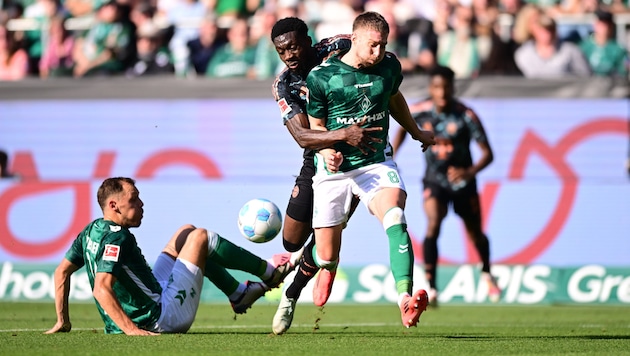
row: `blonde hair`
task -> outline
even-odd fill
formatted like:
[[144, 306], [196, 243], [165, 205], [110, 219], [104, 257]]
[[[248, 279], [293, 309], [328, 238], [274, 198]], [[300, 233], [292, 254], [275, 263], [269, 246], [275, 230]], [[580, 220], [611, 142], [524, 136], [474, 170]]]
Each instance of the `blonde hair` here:
[[532, 38], [531, 28], [530, 28], [532, 20], [534, 16], [539, 16], [543, 15], [543, 10], [536, 5], [532, 4], [527, 4], [523, 6], [516, 16], [515, 21], [512, 32], [512, 36], [515, 42], [521, 44], [527, 41]]

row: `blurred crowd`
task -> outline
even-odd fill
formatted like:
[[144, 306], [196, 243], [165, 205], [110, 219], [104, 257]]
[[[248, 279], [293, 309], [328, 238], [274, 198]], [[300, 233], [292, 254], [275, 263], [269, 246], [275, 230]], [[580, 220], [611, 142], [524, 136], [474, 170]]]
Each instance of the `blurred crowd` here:
[[630, 0], [274, 0], [0, 0], [0, 80], [19, 80], [29, 77], [49, 78], [68, 77], [121, 76], [136, 77], [154, 75], [219, 78], [242, 77], [255, 80], [273, 78], [283, 68], [269, 36], [275, 20], [289, 16], [296, 16], [308, 22], [314, 42], [341, 33], [350, 33], [353, 17], [364, 11], [378, 11], [391, 23], [387, 49], [398, 56], [406, 73], [421, 73], [437, 63], [451, 67], [459, 78], [472, 78], [483, 75], [510, 75], [534, 78], [556, 78], [566, 76], [612, 76], [628, 78], [628, 47], [630, 15]]

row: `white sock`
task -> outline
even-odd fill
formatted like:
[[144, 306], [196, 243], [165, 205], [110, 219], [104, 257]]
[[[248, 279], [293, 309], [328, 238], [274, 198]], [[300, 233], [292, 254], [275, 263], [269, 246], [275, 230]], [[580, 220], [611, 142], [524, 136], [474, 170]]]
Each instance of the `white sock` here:
[[263, 275], [259, 277], [264, 280], [265, 280], [271, 277], [272, 276], [275, 269], [275, 268], [272, 264], [267, 261], [266, 260], [267, 264], [266, 269]]
[[239, 283], [236, 290], [231, 294], [228, 297], [230, 301], [235, 301], [239, 299], [245, 291], [246, 289], [246, 284], [244, 283]]

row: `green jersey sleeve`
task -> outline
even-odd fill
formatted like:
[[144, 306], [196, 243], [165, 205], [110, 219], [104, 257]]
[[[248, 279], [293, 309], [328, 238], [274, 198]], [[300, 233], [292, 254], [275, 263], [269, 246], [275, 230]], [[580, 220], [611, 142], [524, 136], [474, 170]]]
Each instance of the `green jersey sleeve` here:
[[67, 252], [65, 258], [72, 263], [80, 268], [84, 266], [85, 262], [82, 241], [79, 235], [73, 242], [71, 246]]
[[326, 87], [324, 81], [320, 78], [320, 74], [319, 70], [327, 64], [324, 63], [313, 68], [307, 77], [306, 83], [307, 85], [307, 113], [314, 118], [323, 119], [327, 119], [328, 115], [328, 109], [326, 97]]
[[100, 250], [96, 258], [97, 272], [103, 272], [110, 273], [118, 277], [128, 255], [132, 253], [135, 239], [133, 237], [125, 228], [123, 230], [113, 233], [107, 235], [99, 246]]

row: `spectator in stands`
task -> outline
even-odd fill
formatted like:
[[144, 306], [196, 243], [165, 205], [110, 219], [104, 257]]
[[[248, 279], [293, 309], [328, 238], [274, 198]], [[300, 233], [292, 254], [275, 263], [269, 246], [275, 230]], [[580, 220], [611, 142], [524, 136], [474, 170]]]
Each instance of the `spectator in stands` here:
[[254, 78], [262, 80], [275, 77], [285, 66], [280, 60], [275, 47], [269, 35], [277, 19], [274, 11], [260, 8], [252, 18], [250, 30], [250, 43], [255, 49], [255, 59], [253, 67], [254, 74]]
[[511, 16], [514, 19], [517, 15], [526, 4], [524, 0], [499, 0], [498, 3], [499, 12], [502, 14], [506, 14]]
[[533, 38], [532, 32], [534, 27], [538, 22], [540, 16], [544, 13], [542, 9], [536, 5], [532, 4], [525, 4], [516, 15], [512, 32], [512, 37], [517, 45], [522, 45]]
[[469, 78], [474, 77], [478, 74], [480, 67], [480, 59], [477, 41], [473, 34], [473, 14], [471, 8], [463, 5], [456, 5], [454, 12], [453, 29], [440, 34], [438, 38], [438, 46], [437, 61], [440, 65], [449, 67], [455, 72], [456, 78]]
[[28, 73], [28, 56], [23, 44], [23, 40], [18, 36], [22, 33], [17, 33], [13, 31], [9, 31], [6, 26], [0, 24], [0, 81], [12, 81], [24, 79]]
[[159, 26], [156, 21], [155, 16], [157, 9], [151, 3], [146, 1], [142, 1], [133, 6], [132, 10], [130, 14], [130, 18], [133, 23], [138, 30], [144, 26], [151, 26], [149, 27]]
[[432, 19], [432, 26], [434, 31], [438, 36], [447, 31], [451, 28], [451, 18], [454, 10], [454, 6], [447, 0], [435, 0], [435, 12]]
[[77, 38], [73, 55], [75, 64], [73, 72], [75, 77], [81, 77], [99, 75], [111, 75], [124, 72], [126, 65], [135, 53], [135, 33], [131, 22], [123, 19], [123, 8], [115, 1], [106, 2], [98, 9], [96, 22], [87, 32], [84, 37]]
[[420, 17], [418, 18], [413, 18], [405, 22], [404, 27], [404, 32], [406, 33], [408, 50], [407, 55], [410, 60], [415, 63], [417, 72], [426, 72], [436, 65], [437, 44], [438, 38], [433, 28], [433, 24], [430, 20]]
[[127, 76], [132, 77], [171, 74], [174, 74], [174, 68], [170, 61], [169, 55], [165, 48], [160, 47], [160, 30], [155, 26], [144, 25], [138, 29], [137, 38], [137, 60], [135, 64], [127, 70]]
[[601, 1], [597, 0], [558, 0], [555, 4], [547, 9], [547, 13], [552, 16], [558, 16], [566, 14], [573, 15], [582, 15], [592, 13], [597, 10]]
[[569, 75], [578, 76], [588, 76], [592, 73], [581, 51], [575, 44], [568, 42], [559, 42], [557, 38], [555, 21], [550, 17], [546, 15], [541, 15], [538, 22], [533, 28], [533, 39], [527, 42], [516, 50], [515, 59], [518, 67], [527, 78], [555, 78]]
[[61, 6], [58, 0], [38, 0], [25, 7], [23, 18], [32, 20], [37, 28], [25, 31], [25, 44], [29, 58], [29, 74], [39, 76], [39, 63], [41, 58], [49, 35], [47, 27], [55, 15], [60, 12]]
[[352, 25], [353, 21], [357, 15], [363, 12], [363, 2], [360, 0], [322, 0], [321, 16], [322, 16], [321, 20], [315, 27], [315, 41], [321, 41], [322, 39], [334, 36], [338, 34], [346, 34], [352, 32]]
[[413, 60], [409, 57], [408, 36], [401, 32], [401, 26], [399, 26], [394, 13], [394, 7], [390, 0], [371, 0], [366, 3], [365, 11], [374, 11], [381, 14], [385, 19], [389, 26], [389, 32], [386, 49], [396, 55], [401, 64], [403, 73], [410, 73], [415, 72], [417, 65], [415, 56]]
[[187, 43], [190, 55], [190, 63], [192, 67], [197, 75], [205, 75], [209, 62], [219, 47], [223, 45], [224, 41], [218, 35], [219, 30], [216, 23], [216, 18], [212, 15], [207, 15], [202, 22], [199, 29], [199, 36]]
[[609, 3], [608, 10], [614, 14], [626, 14], [630, 13], [630, 1], [626, 0], [610, 0]]
[[495, 0], [473, 0], [472, 4], [473, 17], [474, 21], [473, 26], [473, 32], [474, 36], [477, 40], [477, 45], [480, 61], [480, 67], [479, 74], [484, 75], [515, 75], [520, 73], [514, 60], [514, 55], [517, 45], [511, 37], [504, 41], [497, 32], [498, 28], [497, 24], [499, 13], [498, 5]]
[[41, 78], [58, 77], [71, 77], [73, 72], [74, 63], [72, 54], [74, 49], [75, 40], [73, 34], [65, 27], [66, 17], [62, 15], [57, 15], [51, 19], [48, 30], [48, 40], [39, 63], [39, 74]]
[[596, 13], [596, 18], [593, 25], [593, 35], [580, 43], [580, 48], [584, 54], [594, 74], [601, 76], [626, 76], [628, 72], [627, 64], [628, 62], [628, 52], [615, 41], [615, 25], [612, 13], [607, 11], [599, 10]]
[[280, 19], [288, 17], [296, 17], [304, 19], [312, 20], [312, 15], [306, 12], [306, 6], [303, 1], [299, 0], [276, 0], [275, 7], [275, 14], [277, 19]]
[[190, 56], [188, 42], [199, 37], [199, 27], [208, 12], [208, 8], [202, 1], [194, 0], [178, 0], [176, 4], [170, 8], [167, 14], [168, 21], [175, 29], [169, 44], [169, 48], [171, 52], [175, 69], [175, 73], [179, 76], [185, 76], [191, 73], [189, 66], [190, 62]]
[[232, 77], [253, 78], [253, 67], [255, 60], [255, 49], [249, 43], [249, 27], [246, 18], [239, 18], [232, 26], [227, 32], [228, 42], [220, 47], [211, 59], [206, 72], [206, 76], [216, 78], [228, 78]]
[[263, 1], [261, 0], [215, 0], [214, 12], [218, 17], [217, 21], [223, 26], [227, 28], [239, 18], [245, 18], [251, 16], [259, 8]]
[[597, 0], [560, 0], [557, 5], [547, 9], [547, 13], [555, 19], [557, 23], [557, 32], [559, 40], [564, 41], [570, 41], [574, 43], [578, 43], [589, 36], [591, 29], [591, 23], [579, 21], [577, 22], [569, 22], [561, 21], [563, 15], [585, 15], [594, 13], [598, 8], [601, 1]]
[[69, 13], [73, 17], [85, 17], [93, 14], [108, 0], [63, 0], [63, 6]]

